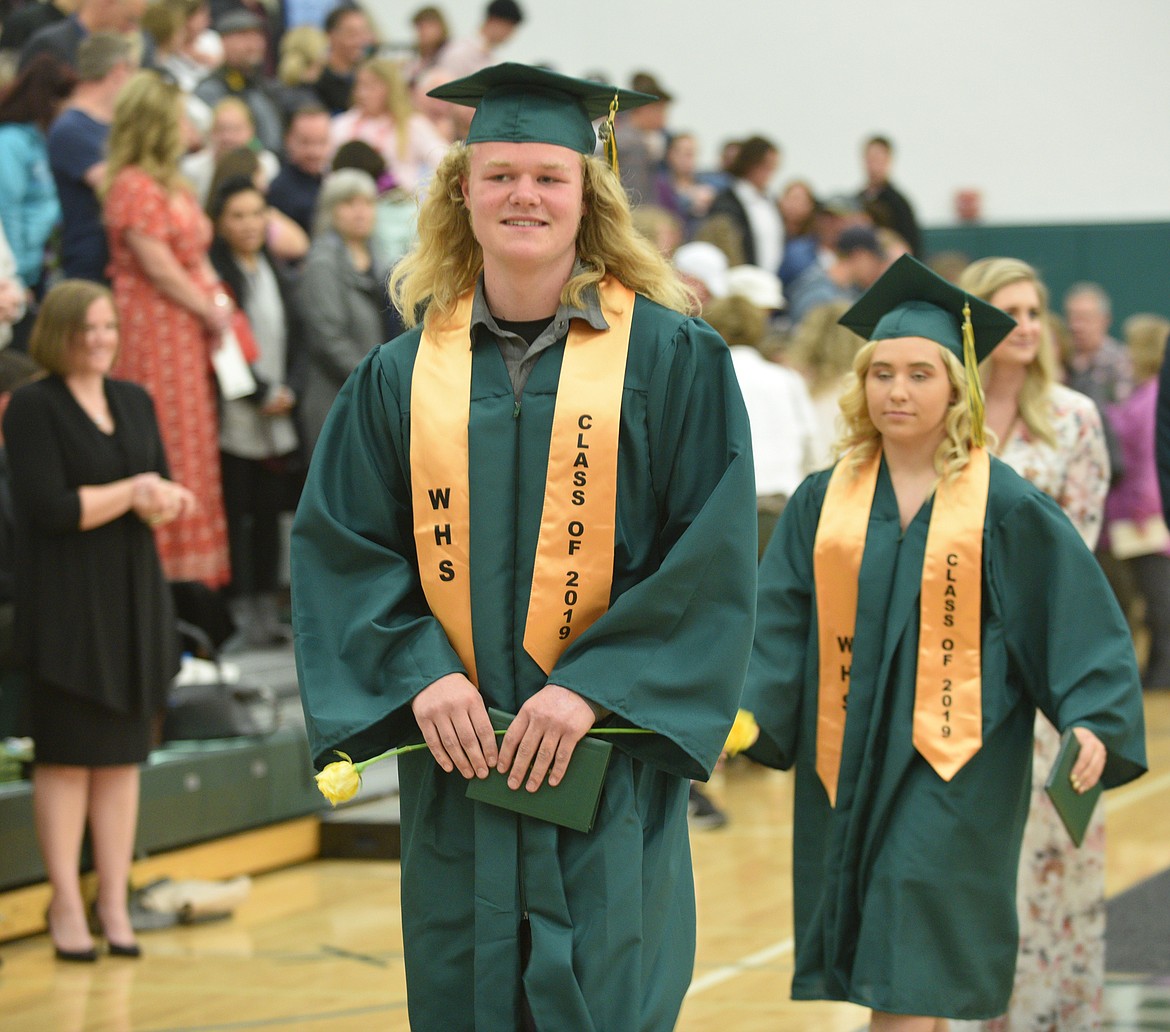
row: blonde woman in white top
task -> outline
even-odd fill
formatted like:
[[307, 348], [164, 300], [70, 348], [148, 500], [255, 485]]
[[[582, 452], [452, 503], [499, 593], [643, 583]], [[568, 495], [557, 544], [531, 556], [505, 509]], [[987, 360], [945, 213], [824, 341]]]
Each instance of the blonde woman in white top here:
[[397, 186], [411, 193], [418, 193], [429, 181], [449, 145], [430, 120], [413, 109], [407, 87], [397, 65], [386, 58], [372, 58], [361, 65], [356, 74], [351, 108], [334, 117], [331, 132], [331, 147], [334, 152], [344, 143], [357, 139], [370, 144], [382, 155]]

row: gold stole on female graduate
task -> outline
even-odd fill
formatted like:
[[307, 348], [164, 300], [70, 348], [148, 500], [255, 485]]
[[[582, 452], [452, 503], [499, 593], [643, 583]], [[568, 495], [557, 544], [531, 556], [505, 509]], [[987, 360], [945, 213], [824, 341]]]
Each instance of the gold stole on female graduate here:
[[[524, 641], [525, 649], [547, 674], [565, 648], [608, 609], [612, 583], [616, 517], [617, 460], [621, 406], [635, 293], [609, 277], [598, 285], [608, 329], [599, 331], [574, 318], [565, 345], [554, 413], [544, 500]], [[469, 326], [473, 294], [468, 293], [459, 301], [451, 318], [423, 333], [416, 358], [411, 387], [410, 452], [414, 530], [420, 578], [427, 601], [473, 681], [478, 685], [472, 634], [470, 578], [470, 508], [468, 431], [472, 361]]]
[[[973, 448], [967, 465], [956, 478], [940, 482], [936, 489], [923, 563], [918, 656], [912, 742], [943, 780], [949, 781], [982, 746], [981, 641], [982, 542], [991, 464], [985, 449]], [[816, 752], [816, 769], [833, 806], [836, 802], [857, 611], [860, 571], [881, 458], [880, 450], [854, 474], [847, 459], [836, 464], [825, 496], [814, 545], [814, 573], [817, 595], [819, 667]]]

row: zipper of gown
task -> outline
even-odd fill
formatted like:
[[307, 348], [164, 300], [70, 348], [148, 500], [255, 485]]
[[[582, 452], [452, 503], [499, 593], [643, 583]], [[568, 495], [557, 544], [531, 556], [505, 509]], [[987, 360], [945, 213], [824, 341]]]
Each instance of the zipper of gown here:
[[[514, 511], [518, 533], [518, 518], [520, 502], [520, 480], [521, 434], [520, 422], [521, 408], [521, 395], [517, 392], [514, 396], [514, 460], [516, 472], [514, 492]], [[522, 923], [529, 921], [525, 887], [523, 848], [523, 824], [521, 816], [517, 814], [517, 864], [518, 890]], [[517, 674], [515, 660], [513, 660], [513, 682], [515, 685]], [[514, 538], [514, 556], [517, 543]]]
[[529, 921], [524, 878], [523, 835], [523, 818], [517, 813], [517, 841], [518, 881], [519, 897], [521, 912], [521, 922], [524, 923]]

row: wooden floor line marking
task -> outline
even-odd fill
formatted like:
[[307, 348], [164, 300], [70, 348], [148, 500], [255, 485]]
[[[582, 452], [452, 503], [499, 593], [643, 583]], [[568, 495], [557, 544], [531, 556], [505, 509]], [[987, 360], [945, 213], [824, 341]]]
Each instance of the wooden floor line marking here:
[[789, 938], [747, 956], [736, 962], [716, 969], [699, 978], [693, 980], [687, 993], [689, 998], [732, 979], [746, 972], [763, 966], [781, 957], [791, 953], [794, 947], [794, 940]]
[[323, 953], [342, 958], [355, 960], [363, 963], [382, 968], [388, 967], [390, 962], [383, 958], [364, 953], [357, 952], [323, 943], [320, 948]]
[[[733, 979], [748, 971], [755, 969], [792, 952], [795, 944], [791, 938], [774, 944], [733, 963], [715, 969], [700, 977], [693, 980], [687, 993], [689, 998]], [[1105, 795], [1106, 812], [1115, 812], [1126, 808], [1166, 789], [1170, 784], [1170, 774], [1164, 774], [1154, 777], [1146, 777], [1119, 796]]]

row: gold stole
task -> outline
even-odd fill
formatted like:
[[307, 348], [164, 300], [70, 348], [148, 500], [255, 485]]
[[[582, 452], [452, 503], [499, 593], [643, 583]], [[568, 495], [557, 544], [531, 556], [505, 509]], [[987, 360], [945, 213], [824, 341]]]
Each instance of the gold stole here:
[[[617, 458], [622, 397], [635, 293], [609, 277], [598, 285], [608, 329], [597, 332], [582, 319], [573, 319], [565, 346], [554, 414], [543, 508], [524, 641], [525, 649], [547, 674], [566, 647], [608, 609], [612, 583], [616, 517]], [[472, 634], [470, 578], [470, 508], [468, 431], [472, 361], [469, 327], [473, 293], [462, 296], [451, 318], [423, 332], [415, 362], [411, 389], [410, 452], [414, 530], [420, 578], [427, 601], [473, 681], [478, 685]]]
[[430, 607], [467, 671], [469, 679], [478, 686], [471, 626], [470, 566], [470, 494], [468, 472], [468, 432], [472, 355], [469, 328], [473, 296], [470, 292], [460, 299], [451, 317], [438, 326], [423, 331], [412, 375], [410, 419], [410, 456], [414, 531], [420, 579]]
[[[968, 464], [956, 479], [941, 482], [936, 489], [923, 563], [918, 656], [912, 740], [916, 748], [942, 778], [949, 781], [982, 746], [981, 649], [982, 542], [991, 463], [984, 449], [972, 448]], [[816, 769], [833, 806], [836, 802], [857, 611], [860, 570], [881, 458], [880, 449], [855, 475], [846, 459], [836, 465], [825, 496], [814, 545], [814, 573], [817, 595], [819, 670], [816, 752]]]

